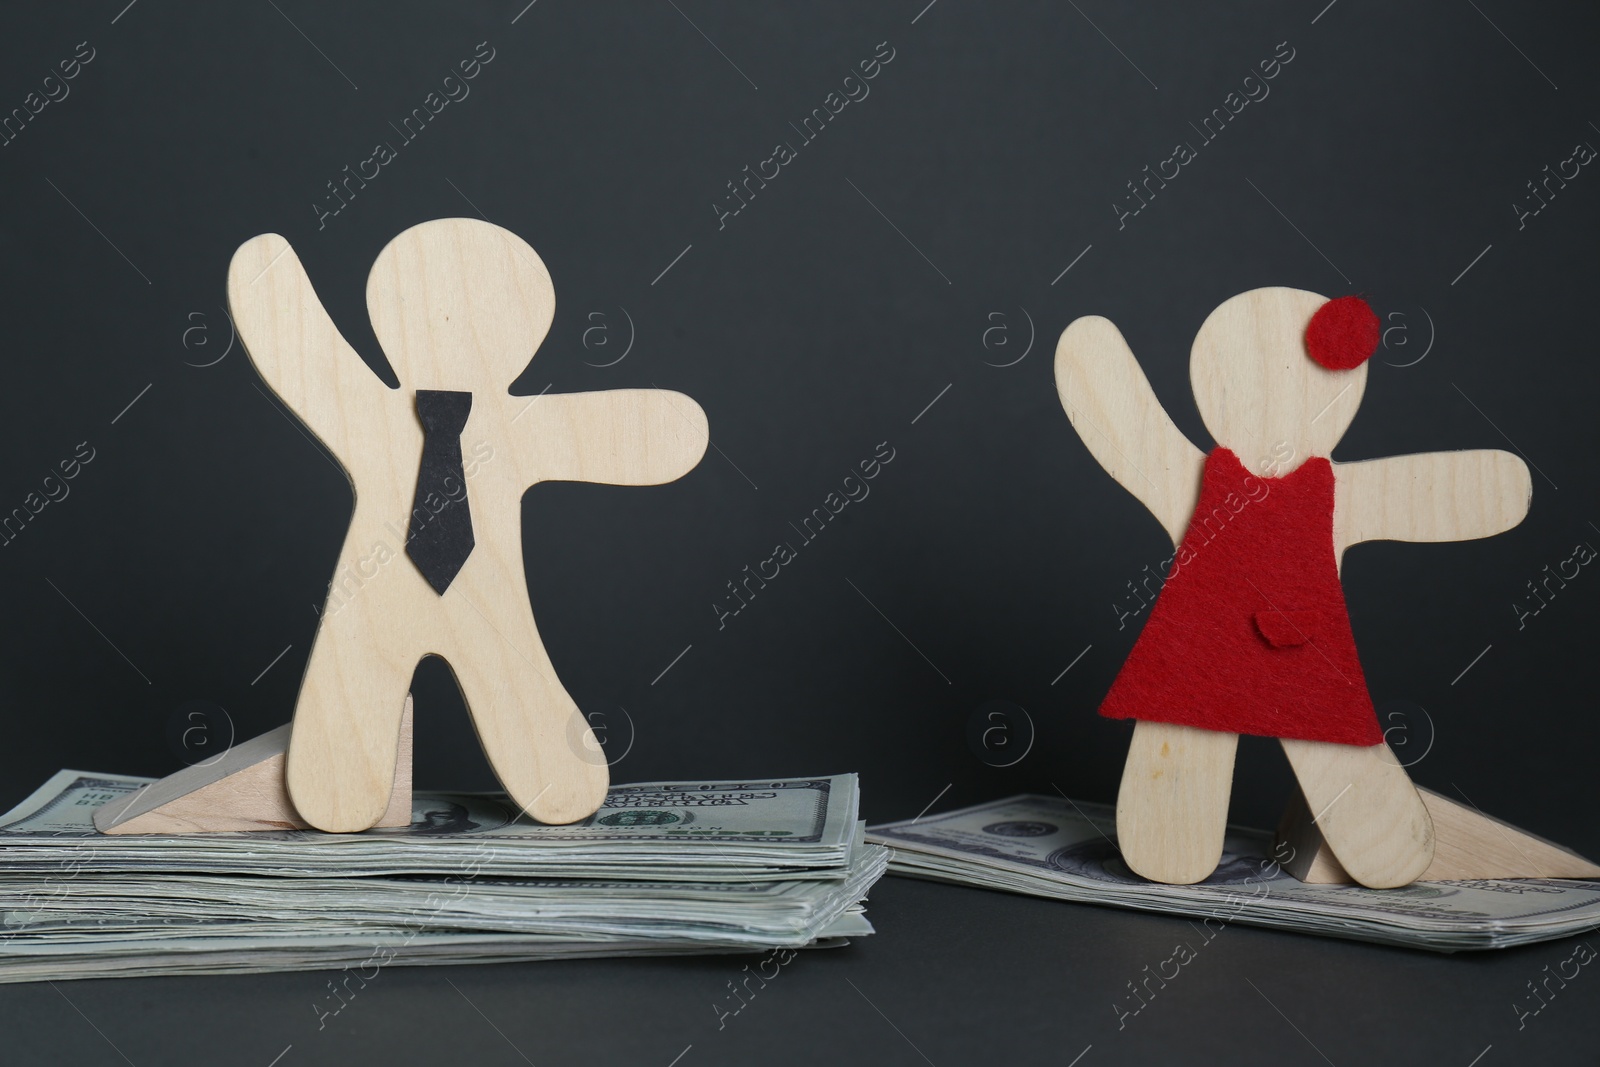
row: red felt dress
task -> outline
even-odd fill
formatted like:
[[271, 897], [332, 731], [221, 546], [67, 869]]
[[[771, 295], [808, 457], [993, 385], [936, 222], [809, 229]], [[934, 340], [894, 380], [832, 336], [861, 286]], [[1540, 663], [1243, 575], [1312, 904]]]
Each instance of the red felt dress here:
[[1233, 452], [1219, 446], [1206, 457], [1200, 500], [1145, 626], [1100, 709], [1102, 715], [1174, 723], [1236, 733], [1366, 745], [1383, 739], [1357, 654], [1333, 551], [1334, 476], [1328, 459], [1312, 458], [1279, 479], [1252, 476]]

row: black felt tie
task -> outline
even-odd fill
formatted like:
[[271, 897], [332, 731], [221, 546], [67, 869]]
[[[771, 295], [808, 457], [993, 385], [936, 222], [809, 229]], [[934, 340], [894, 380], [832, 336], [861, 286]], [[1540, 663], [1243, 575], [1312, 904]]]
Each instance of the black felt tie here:
[[433, 589], [442, 596], [466, 562], [475, 545], [466, 492], [460, 437], [471, 409], [471, 392], [461, 391], [416, 390], [416, 407], [425, 434], [406, 551]]

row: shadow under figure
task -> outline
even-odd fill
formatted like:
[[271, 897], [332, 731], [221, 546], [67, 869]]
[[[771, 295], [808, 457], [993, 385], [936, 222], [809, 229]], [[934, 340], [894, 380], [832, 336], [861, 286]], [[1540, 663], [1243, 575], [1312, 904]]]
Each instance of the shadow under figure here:
[[1453, 541], [1494, 535], [1520, 523], [1531, 500], [1531, 479], [1522, 459], [1501, 450], [1438, 452], [1338, 464], [1328, 459], [1359, 408], [1380, 323], [1357, 296], [1334, 300], [1293, 288], [1263, 288], [1230, 298], [1209, 314], [1192, 343], [1190, 373], [1198, 410], [1218, 446], [1206, 455], [1172, 423], [1116, 326], [1100, 316], [1079, 318], [1059, 338], [1055, 367], [1059, 397], [1076, 431], [1102, 466], [1151, 510], [1174, 541], [1175, 554], [1142, 632], [1100, 709], [1104, 716], [1137, 720], [1117, 799], [1118, 839], [1127, 866], [1154, 881], [1186, 885], [1209, 877], [1221, 857], [1238, 734], [1279, 737], [1325, 842], [1354, 880], [1376, 889], [1405, 885], [1424, 873], [1434, 855], [1434, 833], [1427, 807], [1382, 736], [1360, 665], [1339, 578], [1343, 552], [1368, 540]]
[[[375, 825], [388, 803], [402, 709], [417, 661], [437, 654], [449, 663], [491, 766], [518, 807], [543, 823], [567, 823], [589, 816], [603, 801], [609, 778], [604, 752], [550, 663], [531, 611], [522, 555], [522, 496], [541, 480], [651, 486], [675, 480], [697, 466], [709, 442], [706, 416], [694, 399], [654, 388], [514, 397], [508, 390], [544, 340], [554, 317], [554, 290], [546, 267], [532, 248], [508, 230], [474, 219], [439, 219], [404, 230], [379, 253], [368, 277], [367, 300], [373, 330], [402, 387], [390, 390], [360, 359], [329, 318], [287, 240], [273, 233], [255, 237], [236, 251], [228, 275], [229, 302], [238, 333], [263, 380], [336, 457], [353, 484], [355, 507], [297, 701], [287, 757], [287, 787], [300, 816], [321, 830], [358, 831]], [[463, 465], [462, 442], [473, 442], [474, 469], [470, 486]]]

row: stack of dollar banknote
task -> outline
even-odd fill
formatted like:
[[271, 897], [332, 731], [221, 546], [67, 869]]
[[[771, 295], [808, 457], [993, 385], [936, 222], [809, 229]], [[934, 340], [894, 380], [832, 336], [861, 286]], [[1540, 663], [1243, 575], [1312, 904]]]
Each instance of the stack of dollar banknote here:
[[1165, 885], [1144, 880], [1125, 866], [1115, 845], [1115, 813], [1107, 806], [1031, 794], [871, 828], [867, 839], [892, 847], [891, 873], [1064, 900], [1103, 904], [1196, 917], [1211, 931], [1232, 922], [1443, 951], [1496, 948], [1557, 938], [1600, 927], [1600, 881], [1536, 879], [1418, 882], [1401, 889], [1373, 890], [1354, 885], [1304, 884], [1281, 869], [1289, 861], [1268, 832], [1230, 828], [1217, 872], [1198, 885]]
[[687, 954], [830, 945], [872, 932], [860, 903], [887, 866], [887, 849], [864, 843], [855, 775], [764, 781], [661, 783], [614, 786], [596, 815], [568, 827], [529, 822], [499, 794], [415, 793], [412, 826], [342, 836], [302, 830], [109, 836], [95, 832], [91, 819], [100, 804], [122, 802], [149, 779], [62, 770], [0, 821], [0, 981], [530, 960], [584, 956]]

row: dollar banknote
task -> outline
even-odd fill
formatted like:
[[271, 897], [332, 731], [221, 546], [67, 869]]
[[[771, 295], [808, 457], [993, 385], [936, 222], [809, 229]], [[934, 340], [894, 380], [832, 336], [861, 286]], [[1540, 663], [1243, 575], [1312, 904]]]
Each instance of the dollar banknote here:
[[865, 844], [842, 880], [682, 882], [506, 879], [481, 876], [293, 880], [244, 876], [82, 874], [48, 881], [32, 875], [0, 874], [0, 925], [10, 943], [153, 936], [199, 919], [218, 931], [231, 922], [258, 932], [274, 924], [288, 930], [333, 914], [348, 926], [395, 927], [614, 937], [645, 937], [668, 933], [675, 939], [799, 947], [861, 900], [887, 867], [888, 849]]
[[1493, 948], [1558, 938], [1600, 927], [1600, 882], [1575, 879], [1536, 879], [1417, 882], [1400, 889], [1374, 890], [1355, 885], [1304, 884], [1281, 869], [1290, 857], [1275, 853], [1272, 833], [1230, 827], [1217, 871], [1198, 885], [1176, 886], [1147, 881], [1126, 868], [1115, 843], [1115, 811], [1108, 806], [1028, 794], [869, 829], [867, 838], [892, 848], [891, 873], [1065, 900], [1171, 913], [1203, 919], [1209, 925], [1233, 922], [1444, 951]]
[[188, 834], [101, 835], [91, 821], [101, 804], [124, 804], [148, 779], [62, 770], [0, 821], [0, 981], [361, 966], [380, 956], [383, 966], [825, 947], [871, 933], [861, 902], [886, 869], [889, 850], [865, 842], [855, 775], [763, 781], [675, 782], [614, 786], [594, 817], [567, 827], [529, 822], [502, 794], [416, 793], [411, 826], [346, 835], [294, 830]]
[[[44, 951], [0, 954], [0, 983], [179, 974], [225, 974], [296, 970], [337, 970], [369, 981], [385, 967], [545, 961], [554, 959], [747, 953], [758, 950], [743, 942], [674, 941], [666, 938], [573, 938], [549, 935], [399, 930], [308, 930], [270, 935], [187, 937], [180, 932], [110, 948], [104, 943], [58, 945]], [[874, 932], [860, 909], [851, 909], [823, 929], [804, 948], [836, 948]]]
[[92, 813], [102, 805], [124, 803], [151, 779], [63, 770], [0, 819], [0, 871], [71, 865], [81, 871], [156, 870], [296, 876], [352, 877], [404, 873], [454, 874], [468, 867], [507, 876], [605, 877], [619, 871], [634, 879], [652, 876], [757, 879], [810, 869], [841, 877], [857, 834], [859, 796], [855, 774], [760, 781], [668, 782], [612, 786], [598, 812], [581, 822], [560, 826], [540, 825], [521, 813], [503, 794], [416, 792], [411, 825], [346, 835], [297, 830], [186, 834], [100, 835], [92, 825]]

